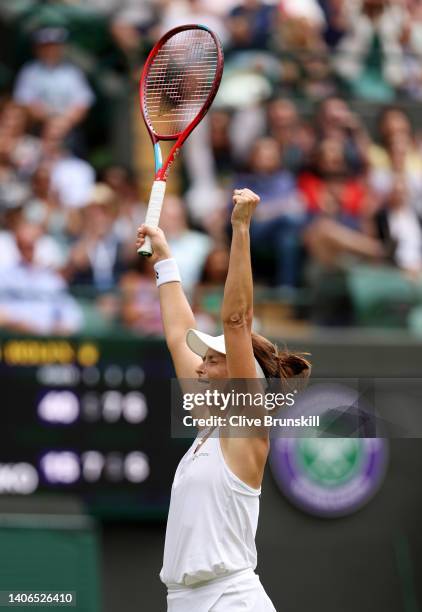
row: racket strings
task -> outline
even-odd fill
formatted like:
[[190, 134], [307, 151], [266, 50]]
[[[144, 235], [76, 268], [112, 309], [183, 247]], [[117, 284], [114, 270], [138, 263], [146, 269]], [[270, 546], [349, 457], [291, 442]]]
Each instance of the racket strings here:
[[145, 85], [145, 109], [150, 123], [157, 135], [176, 136], [186, 128], [198, 114], [204, 106], [213, 87], [218, 65], [218, 50], [213, 38], [206, 30], [187, 30], [178, 33], [171, 37], [159, 50], [150, 66]]

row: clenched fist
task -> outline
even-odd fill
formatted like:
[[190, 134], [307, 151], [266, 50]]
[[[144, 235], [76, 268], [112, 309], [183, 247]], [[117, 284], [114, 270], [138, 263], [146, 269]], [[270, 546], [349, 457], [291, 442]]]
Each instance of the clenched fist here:
[[233, 202], [234, 206], [231, 218], [232, 225], [239, 224], [249, 224], [256, 207], [260, 201], [260, 197], [249, 189], [245, 188], [243, 189], [235, 189], [233, 193]]

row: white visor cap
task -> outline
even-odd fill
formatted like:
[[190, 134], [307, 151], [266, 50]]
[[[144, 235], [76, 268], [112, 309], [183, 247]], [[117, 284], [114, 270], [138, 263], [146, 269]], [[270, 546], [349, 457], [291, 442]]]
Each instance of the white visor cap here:
[[[226, 355], [225, 339], [224, 335], [216, 336], [212, 336], [194, 329], [188, 329], [186, 336], [186, 342], [189, 348], [196, 354], [203, 358], [206, 354], [207, 350], [210, 348], [222, 354]], [[262, 368], [255, 358], [256, 373], [259, 378], [266, 378]]]

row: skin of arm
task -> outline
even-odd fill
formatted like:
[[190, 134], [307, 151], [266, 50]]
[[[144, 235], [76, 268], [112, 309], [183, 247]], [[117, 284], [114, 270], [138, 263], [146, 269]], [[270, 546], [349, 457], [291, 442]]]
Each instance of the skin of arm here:
[[[159, 295], [162, 319], [167, 346], [171, 354], [177, 377], [180, 378], [193, 379], [197, 377], [196, 370], [202, 361], [200, 357], [194, 354], [188, 347], [186, 343], [186, 333], [189, 328], [196, 328], [196, 321], [180, 282], [170, 282], [159, 286]], [[155, 263], [172, 257], [164, 232], [160, 229], [142, 225], [138, 230], [137, 241], [136, 245], [138, 250], [143, 244], [146, 236], [150, 237], [153, 249], [153, 262]]]
[[36, 122], [43, 123], [47, 121], [50, 117], [47, 107], [43, 104], [39, 102], [33, 101], [35, 102], [25, 103], [25, 107], [31, 119]]
[[[259, 197], [248, 189], [234, 190], [233, 200], [234, 206], [231, 219], [233, 231], [231, 247], [229, 269], [226, 281], [221, 315], [223, 324], [225, 338], [228, 376], [232, 378], [252, 379], [257, 378], [251, 335], [253, 315], [253, 284], [250, 253], [250, 243], [249, 232], [252, 215], [259, 202]], [[260, 428], [256, 436], [249, 431], [247, 437], [229, 436], [221, 437], [221, 447], [228, 466], [239, 478], [254, 488], [260, 488], [269, 448], [268, 431]]]
[[88, 113], [90, 107], [83, 105], [76, 105], [70, 109], [65, 113], [63, 117], [67, 120], [69, 127], [69, 131], [83, 121]]
[[[84, 120], [90, 108], [86, 106], [77, 105], [68, 110], [68, 111], [60, 116], [63, 120], [63, 124], [66, 124], [65, 135]], [[52, 115], [44, 104], [37, 102], [31, 102], [25, 106], [32, 120], [39, 123], [46, 123], [53, 117], [58, 115]]]

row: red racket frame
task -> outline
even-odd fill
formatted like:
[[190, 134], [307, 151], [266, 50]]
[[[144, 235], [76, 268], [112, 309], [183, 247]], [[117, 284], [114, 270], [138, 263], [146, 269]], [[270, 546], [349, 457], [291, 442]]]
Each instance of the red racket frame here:
[[[224, 56], [221, 43], [215, 33], [205, 26], [197, 24], [187, 24], [174, 28], [169, 31], [158, 41], [149, 54], [143, 69], [140, 80], [140, 92], [139, 90], [141, 112], [152, 142], [155, 147], [160, 141], [176, 141], [171, 149], [167, 158], [160, 168], [156, 170], [155, 180], [165, 181], [170, 167], [179, 150], [189, 135], [203, 118], [209, 109], [214, 99], [219, 87], [223, 73], [224, 63]], [[217, 63], [216, 72], [213, 85], [203, 106], [199, 113], [185, 129], [177, 134], [173, 135], [162, 135], [156, 133], [148, 118], [148, 113], [145, 104], [145, 85], [150, 67], [159, 50], [174, 35], [185, 30], [205, 30], [213, 37], [217, 50]]]

